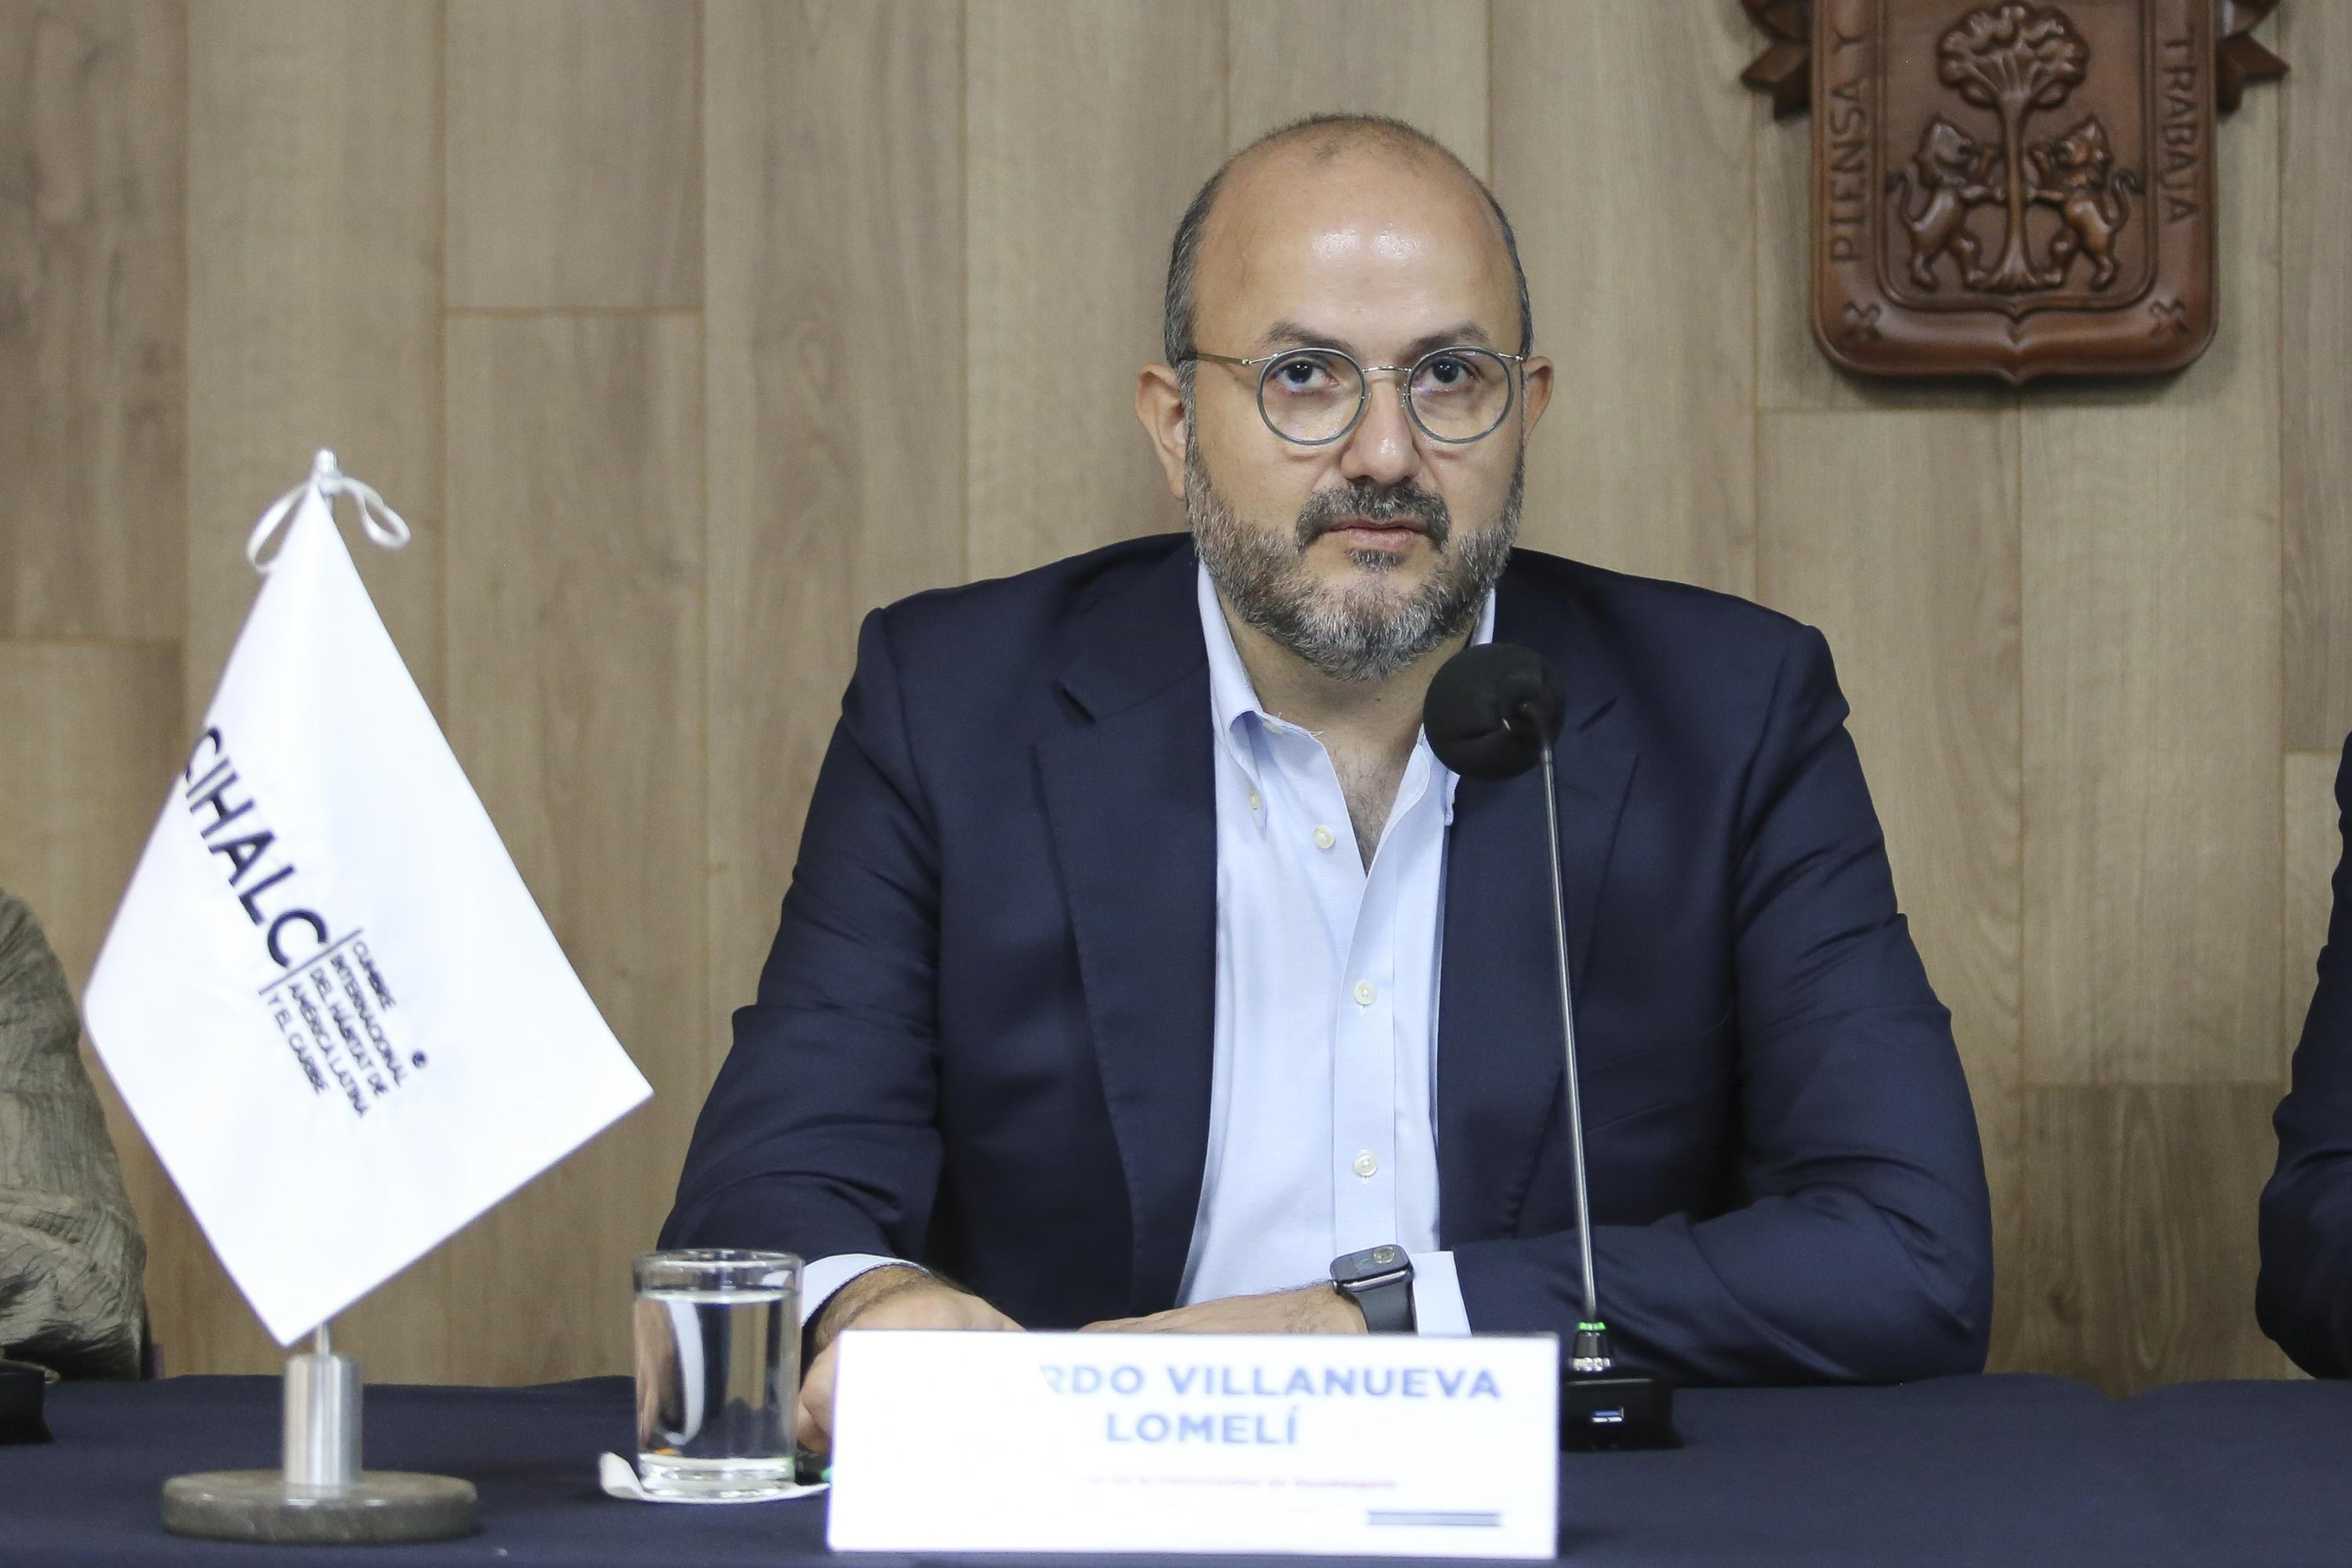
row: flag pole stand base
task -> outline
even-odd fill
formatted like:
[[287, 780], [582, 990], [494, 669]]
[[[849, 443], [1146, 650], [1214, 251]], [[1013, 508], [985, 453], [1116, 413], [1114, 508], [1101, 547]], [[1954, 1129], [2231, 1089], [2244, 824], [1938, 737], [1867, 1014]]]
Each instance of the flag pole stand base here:
[[278, 1470], [246, 1470], [194, 1474], [171, 1479], [163, 1488], [163, 1521], [173, 1534], [239, 1542], [305, 1544], [420, 1542], [452, 1539], [474, 1533], [478, 1528], [476, 1489], [455, 1478], [403, 1472], [364, 1472], [349, 1487], [325, 1489], [290, 1485]]
[[361, 1378], [357, 1361], [331, 1353], [323, 1326], [312, 1352], [289, 1355], [284, 1383], [284, 1462], [280, 1470], [215, 1471], [173, 1478], [163, 1488], [163, 1512], [165, 1530], [179, 1535], [251, 1543], [351, 1544], [415, 1542], [458, 1538], [478, 1530], [478, 1496], [472, 1484], [454, 1478], [406, 1472], [367, 1472], [360, 1469]]

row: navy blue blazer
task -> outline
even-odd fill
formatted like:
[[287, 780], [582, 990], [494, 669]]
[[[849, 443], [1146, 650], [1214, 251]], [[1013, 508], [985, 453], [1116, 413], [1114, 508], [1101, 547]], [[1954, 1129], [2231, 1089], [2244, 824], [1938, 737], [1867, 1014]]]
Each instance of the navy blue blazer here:
[[2259, 1212], [2260, 1265], [2255, 1308], [2261, 1327], [2305, 1371], [2319, 1377], [2352, 1377], [2352, 740], [2348, 740], [2336, 783], [2339, 826], [2347, 843], [2333, 879], [2333, 904], [2327, 938], [2318, 961], [2318, 982], [2292, 1066], [2291, 1089], [2273, 1116], [2279, 1151], [2276, 1168], [2262, 1196]]
[[[816, 784], [774, 949], [698, 1124], [663, 1244], [887, 1253], [931, 1263], [1030, 1327], [1065, 1327], [1173, 1306], [1197, 1215], [1211, 1105], [1216, 852], [1209, 684], [1188, 537], [1129, 542], [1013, 578], [919, 595], [868, 617], [843, 714]], [[1897, 1380], [1982, 1367], [1991, 1279], [1988, 1192], [1969, 1098], [1948, 1025], [1907, 933], [1822, 637], [1797, 622], [1725, 595], [1517, 552], [1498, 585], [1496, 637], [1538, 649], [1570, 693], [1558, 783], [1602, 1309], [1624, 1362], [1690, 1383]], [[1435, 1072], [1441, 1229], [1475, 1330], [1572, 1331], [1580, 1296], [1539, 773], [1500, 784], [1462, 782], [1451, 826]]]

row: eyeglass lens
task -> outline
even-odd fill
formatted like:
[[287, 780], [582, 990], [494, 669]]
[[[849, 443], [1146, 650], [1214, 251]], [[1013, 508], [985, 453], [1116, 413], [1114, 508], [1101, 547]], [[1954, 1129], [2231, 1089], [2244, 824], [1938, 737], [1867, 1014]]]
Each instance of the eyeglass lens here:
[[[1304, 350], [1282, 355], [1265, 367], [1259, 384], [1259, 405], [1266, 423], [1277, 434], [1297, 443], [1322, 444], [1338, 438], [1352, 427], [1367, 397], [1363, 373], [1350, 358], [1335, 351]], [[1429, 354], [1412, 367], [1405, 388], [1405, 403], [1415, 420], [1431, 437], [1449, 443], [1474, 440], [1496, 429], [1507, 411], [1512, 395], [1508, 361], [1486, 351], [1460, 347]]]

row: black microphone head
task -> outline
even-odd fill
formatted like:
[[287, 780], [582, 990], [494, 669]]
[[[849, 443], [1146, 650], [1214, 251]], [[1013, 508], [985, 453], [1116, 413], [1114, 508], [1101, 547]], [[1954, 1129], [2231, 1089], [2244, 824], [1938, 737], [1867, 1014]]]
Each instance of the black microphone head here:
[[1532, 649], [1515, 644], [1493, 643], [1469, 647], [1442, 667], [1432, 682], [1424, 704], [1424, 731], [1437, 760], [1464, 777], [1494, 780], [1512, 777], [1534, 765], [1562, 728], [1566, 706], [1564, 690], [1545, 661]]

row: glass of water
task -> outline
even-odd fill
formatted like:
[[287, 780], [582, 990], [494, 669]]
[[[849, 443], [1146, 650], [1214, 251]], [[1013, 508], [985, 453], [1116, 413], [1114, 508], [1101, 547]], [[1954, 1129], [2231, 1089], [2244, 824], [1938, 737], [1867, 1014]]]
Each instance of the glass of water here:
[[794, 1482], [793, 1440], [800, 1340], [798, 1315], [802, 1260], [787, 1253], [729, 1250], [684, 1250], [643, 1254], [635, 1260], [635, 1327], [638, 1474], [647, 1492], [712, 1499], [754, 1499], [782, 1492]]

